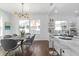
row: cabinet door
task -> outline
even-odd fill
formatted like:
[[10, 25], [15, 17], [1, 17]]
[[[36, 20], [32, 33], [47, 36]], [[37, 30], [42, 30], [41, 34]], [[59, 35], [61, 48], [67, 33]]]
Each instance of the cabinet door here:
[[59, 40], [54, 40], [54, 46], [56, 50], [60, 55], [61, 56], [71, 56], [72, 54], [72, 53], [71, 49], [68, 48], [65, 44], [65, 43]]
[[72, 54], [72, 52], [68, 49], [62, 49], [64, 48], [60, 49], [60, 55], [63, 56], [71, 56]]
[[54, 40], [54, 47], [56, 51], [60, 54], [60, 52], [61, 46], [59, 41], [58, 40]]
[[49, 42], [49, 48], [54, 48], [54, 41], [50, 39]]

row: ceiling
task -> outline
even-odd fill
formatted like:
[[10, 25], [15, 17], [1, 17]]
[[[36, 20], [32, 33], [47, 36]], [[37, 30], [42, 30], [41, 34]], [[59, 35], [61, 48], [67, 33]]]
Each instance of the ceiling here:
[[[24, 3], [24, 10], [23, 8], [24, 12], [37, 13], [48, 13], [50, 9], [50, 3]], [[0, 9], [1, 9], [8, 12], [12, 13], [16, 11], [19, 12], [23, 11], [22, 10], [22, 6], [21, 3], [0, 3]]]
[[[48, 13], [46, 14], [51, 13], [54, 15], [74, 15], [78, 16], [79, 14], [79, 3], [24, 3], [24, 12], [37, 13]], [[7, 12], [11, 13], [16, 12], [14, 11], [21, 12], [22, 11], [22, 7], [21, 3], [0, 3], [0, 9], [1, 9]]]
[[59, 15], [74, 15], [79, 16], [79, 3], [54, 3], [54, 5], [53, 3], [54, 7], [52, 11], [52, 14]]

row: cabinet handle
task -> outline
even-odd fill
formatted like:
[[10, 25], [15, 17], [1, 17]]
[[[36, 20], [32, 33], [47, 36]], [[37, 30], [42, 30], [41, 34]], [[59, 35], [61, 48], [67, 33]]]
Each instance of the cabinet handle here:
[[61, 57], [63, 52], [64, 54], [64, 50], [62, 49], [60, 49], [60, 55]]
[[63, 52], [64, 54], [64, 49]]

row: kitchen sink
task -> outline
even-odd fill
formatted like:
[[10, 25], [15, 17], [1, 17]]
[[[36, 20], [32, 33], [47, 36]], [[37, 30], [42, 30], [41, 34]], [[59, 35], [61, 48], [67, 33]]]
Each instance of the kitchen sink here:
[[59, 37], [60, 39], [65, 40], [72, 40], [73, 37]]

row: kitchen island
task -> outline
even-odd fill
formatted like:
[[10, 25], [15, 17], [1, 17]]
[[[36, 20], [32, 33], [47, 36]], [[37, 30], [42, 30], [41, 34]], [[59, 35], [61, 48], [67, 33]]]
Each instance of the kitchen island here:
[[60, 54], [58, 55], [65, 56], [79, 56], [79, 41], [78, 37], [72, 37], [71, 40], [60, 39], [60, 36], [54, 36], [53, 42], [54, 40], [54, 46], [55, 50]]

